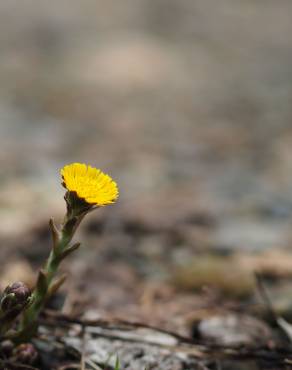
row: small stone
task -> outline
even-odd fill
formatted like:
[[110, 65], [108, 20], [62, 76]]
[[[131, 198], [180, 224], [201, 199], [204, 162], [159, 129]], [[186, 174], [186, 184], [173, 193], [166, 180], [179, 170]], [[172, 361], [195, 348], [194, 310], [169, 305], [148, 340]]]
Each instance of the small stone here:
[[271, 330], [265, 323], [253, 317], [247, 315], [225, 314], [227, 315], [215, 316], [202, 320], [198, 325], [198, 333], [200, 338], [219, 345], [231, 346], [236, 347], [242, 345], [253, 346], [266, 345], [268, 341], [272, 338]]
[[11, 340], [5, 340], [1, 342], [0, 347], [1, 352], [4, 356], [8, 358], [9, 357], [13, 354], [12, 353], [14, 346]]

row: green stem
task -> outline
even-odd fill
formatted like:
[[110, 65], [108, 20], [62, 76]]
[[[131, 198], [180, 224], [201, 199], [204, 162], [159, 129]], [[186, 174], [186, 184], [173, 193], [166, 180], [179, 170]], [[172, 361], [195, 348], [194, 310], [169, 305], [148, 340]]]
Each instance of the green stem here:
[[23, 315], [19, 330], [16, 337], [23, 339], [23, 338], [28, 339], [32, 335], [36, 325], [36, 321], [48, 298], [50, 293], [50, 288], [51, 288], [58, 270], [59, 266], [62, 261], [62, 254], [67, 250], [77, 228], [83, 217], [69, 217], [67, 216], [64, 221], [60, 235], [57, 240], [54, 241], [54, 245], [47, 260], [44, 267], [41, 271], [35, 288], [32, 294], [32, 303], [26, 310]]

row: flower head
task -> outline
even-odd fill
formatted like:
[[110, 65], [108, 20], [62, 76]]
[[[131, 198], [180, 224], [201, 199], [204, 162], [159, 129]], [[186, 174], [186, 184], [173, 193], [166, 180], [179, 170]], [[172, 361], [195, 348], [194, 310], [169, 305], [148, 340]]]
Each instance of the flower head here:
[[95, 206], [104, 206], [115, 202], [118, 197], [118, 188], [116, 183], [111, 177], [100, 170], [85, 164], [77, 163], [73, 163], [63, 167], [61, 170], [61, 174], [63, 181], [63, 186], [70, 192], [76, 193], [77, 197], [86, 202], [87, 204]]
[[[6, 287], [1, 298], [0, 303], [0, 331], [1, 333], [1, 319], [7, 322], [6, 324], [13, 321], [31, 302], [31, 292], [29, 288], [25, 284], [21, 282], [16, 282]], [[4, 327], [6, 326], [2, 323]]]
[[20, 282], [15, 282], [5, 288], [4, 293], [4, 294], [8, 295], [9, 294], [14, 294], [18, 301], [24, 301], [29, 297], [31, 293], [29, 288], [24, 283], [19, 281]]

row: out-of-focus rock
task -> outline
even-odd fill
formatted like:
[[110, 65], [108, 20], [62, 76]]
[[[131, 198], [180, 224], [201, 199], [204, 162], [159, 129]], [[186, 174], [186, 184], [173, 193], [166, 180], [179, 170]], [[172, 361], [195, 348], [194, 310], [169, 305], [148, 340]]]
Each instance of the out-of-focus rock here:
[[235, 258], [231, 257], [218, 257], [211, 255], [198, 255], [197, 257], [193, 258], [191, 262], [182, 267], [177, 268], [177, 269], [172, 276], [172, 282], [181, 289], [188, 290], [201, 291], [203, 287], [208, 287], [224, 294], [230, 297], [245, 297], [250, 295], [253, 293], [255, 285], [252, 271], [250, 269], [246, 269], [238, 264]]
[[257, 347], [262, 345], [266, 345], [268, 341], [272, 339], [272, 334], [270, 328], [262, 321], [250, 316], [246, 315], [227, 314], [220, 316], [214, 316], [203, 320], [198, 324], [197, 329], [200, 338], [219, 345], [235, 347], [240, 346], [253, 346]]

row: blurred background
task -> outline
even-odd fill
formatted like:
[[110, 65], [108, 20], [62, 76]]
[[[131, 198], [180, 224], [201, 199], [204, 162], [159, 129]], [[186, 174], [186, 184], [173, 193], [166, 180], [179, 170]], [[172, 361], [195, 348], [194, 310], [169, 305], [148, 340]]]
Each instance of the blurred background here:
[[[172, 296], [168, 289], [178, 289], [175, 294], [200, 288], [215, 270], [215, 281], [234, 265], [237, 273], [243, 269], [243, 278], [223, 278], [219, 283], [224, 292], [234, 291], [229, 281], [242, 281], [243, 287], [235, 286], [235, 296], [251, 292], [251, 269], [263, 265], [268, 269], [279, 265], [280, 274], [292, 271], [292, 259], [288, 257], [292, 240], [292, 2], [288, 0], [192, 0], [133, 0], [115, 1], [89, 0], [28, 1], [2, 0], [0, 6], [0, 225], [1, 259], [6, 261], [6, 268], [1, 267], [2, 283], [25, 275], [27, 280], [47, 255], [50, 243], [46, 220], [51, 216], [61, 220], [65, 207], [59, 173], [61, 166], [75, 161], [89, 163], [109, 173], [120, 185], [120, 198], [118, 203], [93, 214], [86, 220], [80, 232], [84, 247], [64, 268], [75, 275], [66, 289], [78, 290], [89, 283], [97, 290], [96, 301], [89, 304], [104, 310], [130, 311], [147, 316], [147, 304], [155, 295], [157, 284], [167, 285], [165, 300]], [[194, 296], [184, 295], [184, 309], [195, 304]], [[77, 306], [71, 293], [69, 309]], [[134, 308], [139, 302], [144, 308], [137, 313]], [[203, 276], [196, 281], [200, 270]], [[98, 294], [106, 288], [107, 294]]]

